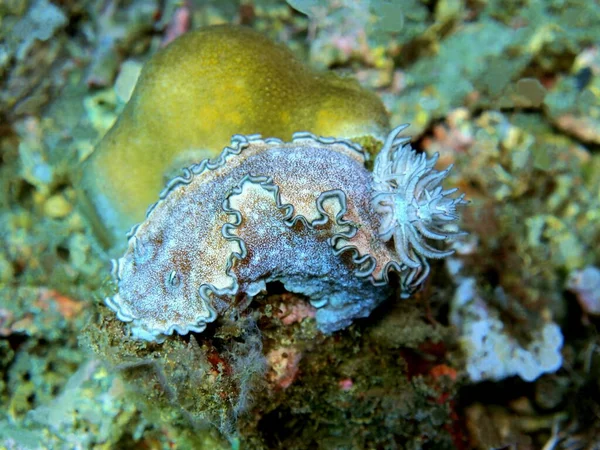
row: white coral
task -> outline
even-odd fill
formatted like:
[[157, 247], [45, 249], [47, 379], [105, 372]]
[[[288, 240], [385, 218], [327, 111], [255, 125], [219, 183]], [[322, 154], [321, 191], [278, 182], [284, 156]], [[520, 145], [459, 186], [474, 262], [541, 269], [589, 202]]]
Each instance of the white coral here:
[[424, 153], [418, 154], [408, 143], [410, 138], [398, 136], [408, 125], [397, 126], [389, 135], [375, 162], [373, 174], [373, 189], [372, 202], [374, 210], [381, 215], [379, 234], [382, 240], [387, 241], [393, 238], [396, 251], [401, 262], [412, 271], [407, 283], [417, 287], [429, 274], [429, 265], [426, 258], [440, 259], [453, 254], [452, 250], [438, 250], [427, 243], [425, 239], [442, 240], [465, 233], [446, 229], [448, 224], [458, 219], [456, 207], [467, 203], [463, 194], [455, 198], [448, 197], [458, 189], [443, 190], [440, 185], [450, 171], [452, 166], [440, 172], [433, 168], [438, 158], [438, 153], [428, 159]]
[[[498, 381], [516, 375], [526, 381], [533, 381], [543, 374], [557, 371], [562, 365], [562, 356], [563, 336], [560, 328], [556, 323], [549, 321], [542, 324], [539, 328], [530, 330], [531, 339], [527, 342], [521, 342], [509, 332], [509, 329], [501, 319], [500, 315], [482, 295], [474, 278], [468, 277], [460, 280], [451, 304], [450, 323], [458, 329], [460, 344], [464, 353], [467, 373], [472, 381], [477, 382], [488, 380]], [[498, 287], [496, 294], [504, 296], [504, 292]]]

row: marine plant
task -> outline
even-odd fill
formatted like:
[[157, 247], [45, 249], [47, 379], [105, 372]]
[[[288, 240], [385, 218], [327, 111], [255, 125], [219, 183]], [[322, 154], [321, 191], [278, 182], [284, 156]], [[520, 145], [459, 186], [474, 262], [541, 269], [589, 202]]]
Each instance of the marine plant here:
[[456, 207], [465, 204], [463, 196], [449, 197], [455, 190], [444, 190], [439, 186], [448, 172], [433, 169], [436, 159], [417, 154], [399, 133], [407, 127], [402, 124], [390, 133], [376, 161], [373, 174], [364, 167], [365, 155], [361, 147], [350, 141], [318, 137], [306, 132], [294, 134], [290, 143], [278, 139], [236, 135], [216, 161], [205, 160], [184, 170], [183, 175], [172, 180], [160, 195], [159, 201], [149, 208], [146, 220], [130, 230], [127, 252], [115, 263], [113, 272], [118, 292], [105, 301], [121, 320], [132, 323], [133, 337], [159, 342], [172, 333], [200, 332], [220, 314], [232, 308], [244, 308], [235, 301], [239, 293], [251, 298], [266, 288], [267, 283], [279, 281], [288, 291], [305, 295], [316, 309], [316, 322], [321, 331], [329, 333], [348, 326], [354, 319], [367, 316], [389, 293], [389, 272], [399, 273], [402, 296], [409, 296], [422, 284], [430, 269], [425, 258], [441, 258], [453, 252], [438, 250], [425, 241], [446, 239], [459, 233], [449, 228], [457, 218]]

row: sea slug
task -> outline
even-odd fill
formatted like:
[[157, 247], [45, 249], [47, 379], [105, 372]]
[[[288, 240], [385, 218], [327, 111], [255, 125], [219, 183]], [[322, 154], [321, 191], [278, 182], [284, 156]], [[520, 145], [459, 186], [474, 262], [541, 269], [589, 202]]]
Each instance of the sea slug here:
[[243, 293], [250, 298], [264, 290], [269, 282], [280, 281], [288, 291], [305, 295], [315, 308], [317, 325], [326, 334], [348, 326], [355, 318], [365, 317], [390, 294], [388, 275], [391, 269], [399, 273], [402, 296], [408, 296], [417, 289], [429, 272], [428, 258], [441, 258], [453, 252], [438, 250], [425, 240], [442, 240], [455, 235], [456, 207], [466, 203], [462, 196], [450, 197], [456, 190], [443, 190], [440, 184], [449, 172], [433, 169], [437, 156], [430, 159], [411, 148], [407, 138], [398, 135], [407, 125], [396, 127], [388, 136], [376, 160], [373, 174], [364, 167], [365, 155], [360, 146], [349, 141], [317, 137], [308, 133], [296, 133], [290, 143], [278, 139], [236, 135], [215, 161], [205, 160], [184, 170], [183, 176], [173, 179], [161, 193], [159, 201], [149, 209], [146, 220], [130, 230], [127, 252], [115, 263], [113, 272], [118, 292], [105, 301], [121, 320], [130, 322], [133, 337], [159, 342], [172, 333], [200, 332], [221, 313], [235, 306], [234, 295]]

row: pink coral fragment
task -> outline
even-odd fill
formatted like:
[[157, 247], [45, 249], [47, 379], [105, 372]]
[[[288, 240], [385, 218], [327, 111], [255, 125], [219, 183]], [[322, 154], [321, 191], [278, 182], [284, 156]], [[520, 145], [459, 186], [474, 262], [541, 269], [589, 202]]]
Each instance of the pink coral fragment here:
[[267, 355], [267, 360], [269, 368], [270, 369], [267, 377], [270, 383], [276, 387], [282, 389], [287, 389], [297, 377], [299, 370], [299, 364], [302, 357], [302, 353], [293, 347], [283, 347], [269, 351]]
[[300, 322], [306, 318], [314, 318], [316, 314], [316, 308], [315, 308], [307, 302], [303, 301], [299, 301], [291, 303], [281, 303], [279, 306], [279, 310], [276, 315], [282, 322], [285, 326]]

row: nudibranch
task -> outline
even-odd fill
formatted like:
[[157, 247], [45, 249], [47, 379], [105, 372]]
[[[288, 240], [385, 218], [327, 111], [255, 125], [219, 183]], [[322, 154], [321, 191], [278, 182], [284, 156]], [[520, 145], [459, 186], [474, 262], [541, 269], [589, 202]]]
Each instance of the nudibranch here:
[[133, 225], [143, 220], [148, 205], [154, 202], [166, 182], [185, 167], [207, 158], [217, 157], [234, 134], [260, 134], [289, 140], [295, 131], [304, 130], [323, 136], [335, 136], [365, 144], [373, 141], [380, 148], [389, 127], [387, 111], [379, 98], [352, 79], [314, 71], [296, 58], [289, 49], [273, 42], [264, 35], [245, 27], [223, 25], [203, 28], [184, 34], [156, 53], [144, 66], [131, 97], [117, 121], [83, 164], [81, 179], [78, 184], [80, 205], [94, 227], [97, 235], [114, 256], [124, 251], [122, 238]]
[[429, 271], [428, 258], [442, 258], [452, 252], [437, 249], [426, 241], [445, 239], [456, 235], [456, 208], [466, 203], [462, 195], [450, 197], [456, 189], [443, 190], [440, 184], [449, 172], [434, 170], [435, 159], [417, 153], [400, 133], [407, 125], [398, 127], [390, 133], [377, 157], [373, 174], [364, 167], [365, 155], [360, 146], [350, 141], [317, 137], [309, 133], [296, 133], [289, 143], [275, 138], [263, 139], [258, 135], [236, 135], [216, 160], [205, 160], [184, 170], [183, 175], [169, 182], [154, 205], [150, 207], [145, 221], [130, 230], [126, 253], [112, 266], [118, 293], [105, 301], [121, 320], [130, 322], [133, 337], [159, 342], [172, 333], [200, 332], [219, 315], [233, 307], [236, 294], [242, 293], [251, 298], [266, 288], [267, 283], [279, 281], [288, 291], [304, 295], [317, 310], [316, 321], [320, 330], [329, 333], [348, 326], [354, 319], [366, 316], [390, 294], [388, 274], [393, 270], [399, 274], [402, 296], [408, 296], [422, 283]]

